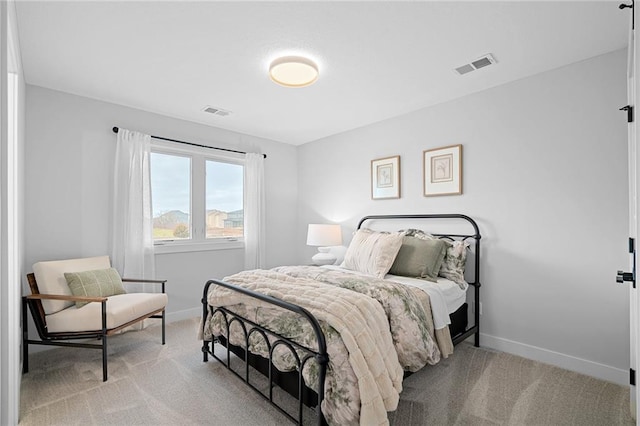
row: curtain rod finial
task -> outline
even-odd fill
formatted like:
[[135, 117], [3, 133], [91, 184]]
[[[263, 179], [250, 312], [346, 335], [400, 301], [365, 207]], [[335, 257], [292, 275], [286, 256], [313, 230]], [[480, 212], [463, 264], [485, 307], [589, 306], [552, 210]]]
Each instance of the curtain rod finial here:
[[112, 129], [112, 130], [114, 133], [118, 133], [119, 129], [119, 128], [114, 126]]

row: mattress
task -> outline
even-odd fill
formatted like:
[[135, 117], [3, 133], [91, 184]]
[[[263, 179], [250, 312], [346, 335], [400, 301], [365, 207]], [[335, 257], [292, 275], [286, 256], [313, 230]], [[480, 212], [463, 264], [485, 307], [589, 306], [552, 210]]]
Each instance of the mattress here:
[[[466, 302], [466, 291], [462, 289], [458, 284], [445, 278], [439, 277], [437, 283], [421, 279], [386, 274], [385, 279], [409, 286], [418, 288], [426, 292], [430, 297], [435, 329], [441, 329], [451, 323], [449, 315], [461, 307]], [[366, 275], [359, 272], [347, 269], [334, 265], [325, 265], [324, 268], [326, 268], [359, 275]]]

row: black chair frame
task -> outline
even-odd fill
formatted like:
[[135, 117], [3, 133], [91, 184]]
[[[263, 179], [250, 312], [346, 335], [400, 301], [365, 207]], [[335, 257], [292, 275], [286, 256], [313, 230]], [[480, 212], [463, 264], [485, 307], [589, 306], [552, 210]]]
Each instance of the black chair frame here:
[[[28, 349], [29, 345], [44, 345], [96, 349], [102, 349], [103, 382], [108, 379], [107, 360], [107, 337], [112, 336], [123, 329], [148, 318], [162, 319], [162, 344], [165, 345], [165, 308], [148, 313], [133, 320], [114, 328], [108, 329], [106, 315], [108, 297], [91, 297], [60, 295], [40, 294], [34, 273], [28, 273], [27, 278], [32, 295], [22, 296], [22, 328], [23, 362], [23, 374], [28, 373], [29, 369]], [[46, 317], [42, 303], [43, 299], [54, 300], [79, 301], [91, 303], [101, 303], [102, 328], [98, 330], [75, 332], [49, 332], [47, 328]], [[31, 312], [40, 340], [33, 340], [28, 337], [27, 309]], [[122, 278], [123, 283], [146, 283], [161, 284], [162, 293], [165, 293], [165, 286], [166, 280], [147, 280]], [[100, 344], [73, 342], [80, 339], [100, 339]]]

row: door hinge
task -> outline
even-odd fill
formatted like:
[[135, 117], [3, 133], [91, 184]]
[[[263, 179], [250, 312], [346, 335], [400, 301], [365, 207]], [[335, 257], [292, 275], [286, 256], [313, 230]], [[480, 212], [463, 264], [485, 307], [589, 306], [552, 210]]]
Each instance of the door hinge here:
[[627, 105], [623, 107], [619, 109], [619, 110], [628, 112], [627, 113], [627, 122], [630, 123], [634, 121], [634, 115], [633, 110], [634, 112], [634, 107], [630, 105]]
[[634, 9], [634, 0], [631, 0], [631, 5], [625, 4], [621, 4], [617, 7], [622, 10], [628, 8], [630, 8], [632, 13], [632, 30], [634, 30], [635, 24], [635, 14], [633, 13]]
[[636, 374], [635, 370], [631, 368], [630, 371], [630, 385], [631, 385], [635, 386], [636, 384], [635, 376]]

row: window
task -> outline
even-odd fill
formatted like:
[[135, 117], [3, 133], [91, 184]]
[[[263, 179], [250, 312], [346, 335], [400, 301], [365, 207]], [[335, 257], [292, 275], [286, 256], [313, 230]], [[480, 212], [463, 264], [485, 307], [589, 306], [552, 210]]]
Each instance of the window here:
[[154, 142], [150, 159], [154, 240], [157, 246], [170, 247], [164, 251], [174, 251], [226, 248], [236, 248], [242, 243], [244, 235], [244, 171], [243, 158], [238, 158], [212, 155], [210, 150], [182, 148]]
[[191, 158], [188, 157], [152, 152], [150, 161], [151, 169], [152, 202], [153, 222], [153, 235], [155, 241], [162, 240], [191, 239]]
[[243, 187], [244, 169], [242, 165], [220, 162], [206, 159], [206, 238], [243, 237], [244, 216], [243, 207]]

